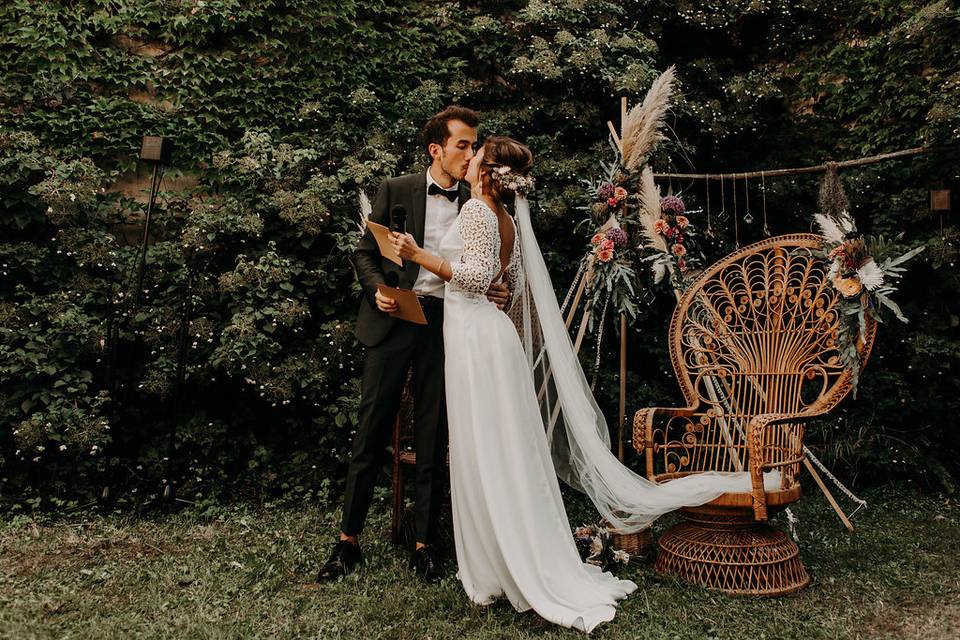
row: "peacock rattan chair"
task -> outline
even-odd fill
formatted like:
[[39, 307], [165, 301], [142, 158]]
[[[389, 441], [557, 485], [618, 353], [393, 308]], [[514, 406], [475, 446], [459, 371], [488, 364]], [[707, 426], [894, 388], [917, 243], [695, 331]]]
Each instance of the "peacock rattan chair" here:
[[[648, 479], [659, 482], [708, 471], [743, 473], [743, 492], [725, 494], [705, 505], [679, 510], [684, 521], [668, 530], [659, 540], [655, 571], [724, 592], [741, 595], [783, 595], [803, 588], [810, 580], [794, 541], [766, 522], [768, 517], [801, 497], [799, 474], [804, 458], [803, 444], [806, 421], [831, 411], [851, 390], [851, 372], [841, 361], [838, 341], [841, 328], [840, 299], [828, 276], [829, 265], [815, 255], [823, 238], [808, 233], [770, 238], [737, 250], [703, 272], [682, 295], [669, 326], [669, 351], [687, 406], [682, 408], [646, 408], [635, 413], [632, 444], [645, 457]], [[867, 318], [865, 339], [857, 344], [861, 364], [866, 364], [876, 332], [876, 322]]]

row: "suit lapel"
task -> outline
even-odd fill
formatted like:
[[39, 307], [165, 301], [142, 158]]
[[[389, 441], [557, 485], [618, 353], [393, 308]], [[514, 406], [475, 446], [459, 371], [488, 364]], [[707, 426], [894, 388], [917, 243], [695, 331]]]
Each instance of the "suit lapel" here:
[[412, 233], [418, 245], [423, 246], [425, 222], [426, 192], [426, 171], [417, 174], [419, 179], [414, 184], [412, 190], [412, 213], [413, 229]]

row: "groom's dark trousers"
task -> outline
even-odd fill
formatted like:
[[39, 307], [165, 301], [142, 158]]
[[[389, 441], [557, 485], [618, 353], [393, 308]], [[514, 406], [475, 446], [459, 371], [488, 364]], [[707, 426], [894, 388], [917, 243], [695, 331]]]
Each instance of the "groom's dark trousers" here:
[[[356, 337], [367, 347], [363, 368], [358, 430], [353, 444], [346, 484], [341, 531], [348, 535], [357, 535], [362, 531], [377, 476], [385, 461], [385, 453], [391, 439], [391, 428], [398, 409], [408, 369], [412, 368], [412, 389], [414, 409], [414, 433], [416, 460], [414, 506], [416, 540], [430, 544], [434, 541], [446, 471], [445, 462], [448, 441], [444, 390], [443, 317], [442, 300], [425, 298], [423, 306], [428, 325], [419, 325], [393, 318], [376, 307], [375, 296], [377, 283], [385, 283], [387, 273], [396, 273], [399, 288], [412, 289], [419, 273], [419, 265], [406, 261], [403, 269], [381, 256], [372, 233], [366, 231], [353, 255], [353, 264], [364, 293], [356, 325]], [[389, 212], [397, 204], [402, 204], [408, 213], [406, 228], [423, 247], [426, 194], [426, 174], [422, 172], [384, 180], [372, 206], [371, 220], [390, 227]], [[461, 182], [460, 205], [469, 198], [469, 187]]]

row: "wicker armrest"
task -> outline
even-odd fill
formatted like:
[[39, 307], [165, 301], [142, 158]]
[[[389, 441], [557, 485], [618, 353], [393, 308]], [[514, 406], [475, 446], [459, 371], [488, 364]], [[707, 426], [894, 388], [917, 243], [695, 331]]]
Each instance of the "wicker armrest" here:
[[831, 404], [827, 401], [815, 403], [811, 408], [802, 412], [794, 413], [773, 413], [761, 414], [753, 417], [748, 424], [749, 469], [751, 480], [755, 521], [767, 520], [766, 494], [763, 482], [763, 475], [764, 471], [780, 466], [802, 462], [804, 457], [802, 449], [802, 442], [798, 448], [797, 458], [777, 463], [771, 463], [765, 454], [763, 443], [764, 431], [770, 427], [786, 423], [798, 423], [805, 422], [816, 416], [824, 415]]
[[645, 454], [647, 473], [648, 479], [654, 479], [653, 442], [653, 428], [654, 422], [657, 418], [692, 417], [696, 411], [698, 407], [669, 408], [659, 407], [649, 407], [637, 411], [634, 418], [632, 434], [632, 444], [637, 453]]

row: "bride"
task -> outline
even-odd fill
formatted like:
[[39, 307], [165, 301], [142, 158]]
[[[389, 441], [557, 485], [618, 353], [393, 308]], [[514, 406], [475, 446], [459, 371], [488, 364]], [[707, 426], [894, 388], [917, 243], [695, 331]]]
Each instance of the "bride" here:
[[[483, 606], [504, 595], [518, 612], [532, 609], [550, 622], [587, 632], [614, 617], [617, 602], [638, 586], [582, 561], [575, 546], [557, 478], [588, 495], [605, 519], [619, 531], [635, 531], [650, 524], [657, 516], [680, 507], [705, 503], [733, 488], [734, 478], [706, 473], [657, 486], [623, 466], [610, 451], [609, 432], [572, 347], [531, 223], [525, 193], [533, 183], [529, 173], [534, 158], [528, 147], [508, 137], [488, 137], [470, 163], [465, 179], [473, 186], [471, 195], [440, 245], [440, 257], [422, 250], [410, 234], [393, 233], [392, 242], [402, 258], [411, 260], [446, 280], [444, 303], [445, 384], [448, 415], [452, 509], [458, 577], [471, 600]], [[484, 295], [491, 283], [504, 278], [514, 294], [509, 309], [517, 324]], [[516, 223], [505, 209], [511, 201], [515, 203]]]

